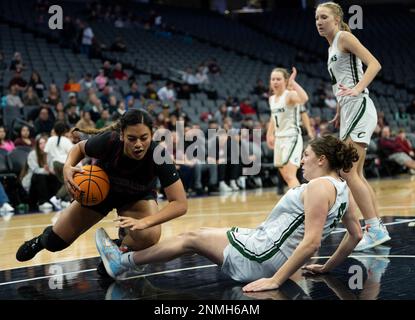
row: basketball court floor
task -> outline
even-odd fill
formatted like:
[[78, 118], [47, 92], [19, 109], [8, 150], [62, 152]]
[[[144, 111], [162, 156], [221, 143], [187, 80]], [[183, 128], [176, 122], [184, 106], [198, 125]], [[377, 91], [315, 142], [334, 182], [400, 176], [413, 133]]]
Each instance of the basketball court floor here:
[[[116, 282], [101, 278], [95, 270], [99, 260], [94, 241], [95, 230], [99, 227], [105, 228], [111, 237], [116, 237], [117, 230], [113, 221], [115, 213], [111, 213], [95, 227], [87, 232], [65, 251], [56, 253], [43, 251], [30, 261], [21, 264], [15, 260], [15, 252], [21, 243], [37, 235], [56, 218], [55, 213], [14, 216], [9, 220], [0, 220], [0, 240], [2, 244], [0, 251], [0, 299], [5, 300], [117, 300], [121, 299], [138, 300], [292, 300], [374, 300], [378, 299], [403, 300], [415, 299], [415, 192], [415, 177], [406, 175], [396, 178], [370, 181], [376, 193], [381, 215], [389, 230], [392, 240], [374, 249], [353, 254], [340, 266], [330, 274], [317, 277], [304, 277], [300, 270], [278, 290], [256, 293], [244, 294], [241, 289], [243, 284], [230, 280], [220, 273], [220, 269], [210, 261], [197, 255], [188, 255], [169, 262], [150, 265], [142, 273], [130, 274], [125, 280]], [[203, 226], [222, 227], [230, 226], [255, 227], [264, 220], [279, 198], [272, 189], [242, 191], [222, 196], [193, 198], [189, 200], [189, 209], [186, 215], [163, 225], [163, 240], [177, 234]], [[324, 241], [320, 250], [312, 260], [324, 262], [334, 251], [345, 231], [340, 227]], [[160, 206], [166, 205], [161, 201]]]

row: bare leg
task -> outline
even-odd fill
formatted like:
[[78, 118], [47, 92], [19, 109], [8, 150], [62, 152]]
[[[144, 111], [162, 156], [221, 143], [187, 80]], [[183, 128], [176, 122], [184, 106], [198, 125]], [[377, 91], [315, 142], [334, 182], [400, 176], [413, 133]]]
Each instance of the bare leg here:
[[223, 252], [225, 248], [229, 243], [226, 233], [229, 228], [201, 228], [194, 232], [187, 232], [176, 237], [159, 243], [146, 249], [134, 253], [134, 261], [137, 265], [144, 264], [169, 261], [187, 253], [197, 253], [208, 258], [215, 263], [219, 265], [223, 264]]
[[64, 209], [53, 227], [53, 231], [63, 240], [68, 244], [72, 243], [82, 234], [102, 219], [104, 218], [104, 216], [93, 210], [81, 206], [77, 201], [73, 201], [68, 208]]
[[283, 178], [287, 184], [289, 188], [292, 188], [297, 186], [301, 184], [300, 183], [297, 178], [296, 175], [298, 168], [298, 167], [293, 164], [289, 162], [284, 166], [280, 168], [279, 169], [279, 170]]
[[365, 148], [362, 144], [356, 143], [352, 141], [349, 136], [345, 143], [352, 143], [355, 148], [356, 148], [359, 155], [359, 159], [348, 173], [341, 172], [341, 176], [346, 180], [348, 185], [359, 208], [365, 220], [378, 217], [378, 213], [376, 210], [374, 191], [363, 176], [363, 167], [365, 160], [366, 153]]
[[[159, 241], [161, 234], [161, 225], [159, 225], [143, 230], [137, 230], [131, 231], [126, 228], [127, 234], [121, 243], [135, 251], [144, 249], [149, 247], [153, 245]], [[158, 213], [158, 207], [156, 201], [152, 200], [140, 200], [133, 204], [122, 208], [119, 211], [119, 215], [122, 216], [132, 217], [138, 219], [151, 215]]]

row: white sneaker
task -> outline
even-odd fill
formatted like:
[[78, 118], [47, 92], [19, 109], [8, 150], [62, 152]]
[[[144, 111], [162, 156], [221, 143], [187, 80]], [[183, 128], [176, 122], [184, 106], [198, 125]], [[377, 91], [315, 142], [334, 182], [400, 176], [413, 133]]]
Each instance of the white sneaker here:
[[260, 188], [263, 186], [262, 181], [260, 177], [256, 177], [253, 179], [257, 187]]
[[246, 177], [244, 176], [240, 176], [237, 181], [237, 185], [242, 189], [246, 189]]
[[11, 212], [15, 210], [9, 203], [5, 202], [0, 208], [0, 211], [5, 212]]
[[411, 175], [415, 175], [415, 169], [412, 169], [412, 167], [409, 171]]
[[237, 185], [235, 180], [230, 180], [230, 186], [233, 192], [234, 191], [238, 191], [239, 189], [239, 187]]
[[70, 206], [71, 202], [69, 201], [62, 201], [61, 199], [61, 203], [60, 201], [62, 209], [64, 209]]
[[52, 211], [53, 209], [53, 205], [47, 202], [46, 202], [42, 204], [38, 207], [40, 211], [44, 213], [48, 213]]
[[220, 181], [219, 186], [219, 191], [222, 193], [228, 192], [232, 192], [233, 191], [232, 188], [229, 187], [224, 181]]
[[381, 223], [378, 227], [373, 227], [369, 225], [367, 225], [363, 234], [363, 238], [361, 240], [355, 248], [354, 251], [361, 251], [373, 248], [391, 239], [389, 234], [385, 226]]
[[61, 200], [59, 199], [55, 196], [54, 196], [48, 200], [52, 203], [55, 208], [56, 211], [58, 211], [62, 210]]

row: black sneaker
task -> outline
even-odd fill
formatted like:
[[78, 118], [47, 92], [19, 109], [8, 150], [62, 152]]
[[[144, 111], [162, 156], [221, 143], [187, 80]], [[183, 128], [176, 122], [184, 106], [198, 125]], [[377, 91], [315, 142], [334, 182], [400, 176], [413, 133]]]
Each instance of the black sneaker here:
[[27, 261], [32, 259], [36, 254], [44, 248], [40, 241], [40, 237], [39, 236], [27, 241], [21, 245], [16, 253], [16, 259], [21, 262]]

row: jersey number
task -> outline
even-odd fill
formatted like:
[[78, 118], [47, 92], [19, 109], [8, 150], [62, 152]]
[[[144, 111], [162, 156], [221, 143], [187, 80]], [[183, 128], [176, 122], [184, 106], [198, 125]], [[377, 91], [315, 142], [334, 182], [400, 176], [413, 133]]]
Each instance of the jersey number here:
[[274, 116], [275, 119], [276, 127], [279, 128], [278, 119], [277, 115]]
[[332, 85], [334, 85], [338, 82], [337, 81], [335, 77], [331, 68], [329, 70], [331, 79]]

